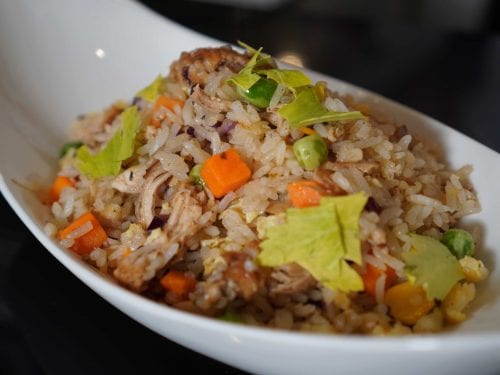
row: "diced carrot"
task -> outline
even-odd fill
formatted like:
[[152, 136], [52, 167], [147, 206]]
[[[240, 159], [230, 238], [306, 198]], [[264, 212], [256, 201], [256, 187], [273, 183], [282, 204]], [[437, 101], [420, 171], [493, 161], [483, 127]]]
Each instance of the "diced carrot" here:
[[81, 255], [86, 255], [93, 251], [96, 248], [101, 246], [107, 238], [107, 235], [99, 222], [91, 212], [87, 212], [78, 218], [59, 232], [59, 239], [62, 240], [66, 239], [73, 232], [87, 223], [90, 222], [92, 229], [84, 234], [74, 239], [74, 243], [71, 250]]
[[385, 302], [388, 306], [390, 310], [390, 314], [395, 318], [405, 324], [411, 325], [415, 324], [418, 320], [429, 312], [434, 306], [434, 301], [428, 299], [425, 290], [419, 285], [408, 282], [403, 282], [405, 283], [398, 284], [388, 289], [385, 295]]
[[393, 268], [387, 266], [385, 271], [371, 264], [367, 264], [366, 269], [366, 273], [361, 275], [364, 283], [365, 290], [369, 296], [375, 297], [376, 293], [376, 283], [379, 277], [384, 273], [386, 274], [385, 285], [385, 289], [393, 285], [397, 278], [396, 274]]
[[288, 192], [288, 196], [294, 207], [301, 208], [315, 206], [319, 205], [321, 198], [324, 194], [324, 192], [320, 185], [316, 182], [311, 180], [300, 180], [289, 184], [287, 188]]
[[166, 117], [165, 109], [173, 111], [177, 104], [181, 109], [185, 103], [183, 101], [169, 98], [165, 96], [159, 96], [154, 105], [150, 122], [154, 127], [160, 127], [162, 122]]
[[313, 135], [317, 133], [312, 129], [308, 127], [301, 127], [299, 130], [304, 134], [309, 135]]
[[182, 272], [174, 270], [170, 270], [160, 281], [160, 284], [168, 291], [174, 293], [177, 297], [182, 298], [186, 298], [189, 293], [193, 291], [196, 285], [196, 280], [191, 276]]
[[58, 201], [61, 193], [64, 188], [69, 186], [73, 187], [75, 185], [73, 181], [69, 178], [64, 176], [57, 176], [54, 181], [50, 191], [50, 199], [51, 203]]
[[123, 254], [124, 257], [129, 257], [127, 256], [131, 255], [132, 251], [131, 249], [127, 247], [127, 248], [124, 249]]
[[207, 186], [217, 199], [228, 193], [237, 189], [246, 183], [251, 178], [251, 170], [240, 157], [237, 151], [233, 149], [230, 149], [222, 153], [214, 155], [207, 159], [203, 165], [200, 173], [203, 180]]

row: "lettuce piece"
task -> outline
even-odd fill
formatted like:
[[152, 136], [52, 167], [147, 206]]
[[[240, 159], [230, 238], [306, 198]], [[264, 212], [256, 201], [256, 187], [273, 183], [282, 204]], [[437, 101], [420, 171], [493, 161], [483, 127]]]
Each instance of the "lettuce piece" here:
[[297, 70], [275, 69], [268, 69], [257, 72], [267, 77], [267, 78], [275, 81], [279, 84], [281, 84], [295, 93], [295, 89], [299, 87], [306, 86], [311, 84], [311, 79], [301, 71]]
[[[260, 53], [259, 57], [257, 60], [253, 69], [254, 71], [258, 66], [265, 65], [270, 65], [276, 68], [276, 64], [273, 58], [269, 55], [268, 54]], [[247, 44], [243, 42], [238, 40], [237, 42], [239, 46], [245, 48], [246, 52], [249, 54], [253, 55], [258, 52], [258, 50]]]
[[140, 97], [151, 102], [155, 101], [160, 92], [161, 86], [163, 82], [163, 77], [160, 75], [158, 75], [153, 82], [138, 92], [135, 96], [136, 97]]
[[359, 237], [359, 218], [367, 202], [368, 198], [362, 193], [361, 193], [350, 195], [335, 197], [335, 206], [342, 231], [342, 238], [345, 251], [345, 259], [355, 262], [357, 264], [362, 264], [362, 258]]
[[128, 108], [122, 113], [121, 126], [116, 132], [103, 149], [93, 155], [86, 145], [79, 148], [76, 154], [76, 165], [80, 172], [94, 179], [116, 175], [121, 171], [121, 163], [133, 155], [135, 140], [140, 124], [140, 120], [136, 105]]
[[305, 121], [314, 116], [322, 115], [327, 112], [317, 96], [315, 91], [311, 86], [305, 89], [300, 91], [294, 101], [283, 106], [278, 112], [278, 113], [287, 120], [292, 128], [298, 128], [302, 127], [301, 122]]
[[338, 112], [326, 110], [322, 104], [314, 88], [312, 87], [307, 87], [299, 92], [295, 100], [290, 103], [285, 105], [278, 111], [280, 115], [286, 119], [292, 128], [298, 128], [308, 126], [322, 122], [328, 122], [344, 120], [362, 119], [364, 117], [362, 113], [357, 111], [349, 112]]
[[260, 76], [257, 74], [253, 73], [249, 73], [243, 74], [239, 73], [228, 80], [228, 82], [232, 82], [233, 83], [244, 91], [246, 91], [250, 89], [256, 82], [260, 80]]
[[259, 74], [253, 73], [254, 66], [255, 67], [259, 60], [260, 54], [262, 50], [262, 47], [254, 53], [252, 57], [239, 73], [238, 73], [226, 81], [231, 82], [245, 91], [252, 87], [260, 78]]
[[244, 91], [249, 90], [262, 76], [266, 76], [269, 79], [271, 79], [279, 84], [281, 84], [295, 93], [296, 88], [308, 85], [311, 83], [310, 79], [302, 72], [297, 70], [275, 69], [256, 70], [260, 67], [266, 65], [276, 66], [271, 56], [262, 54], [262, 47], [258, 50], [238, 40], [238, 44], [246, 49], [248, 53], [253, 53], [252, 57], [242, 70], [228, 80]]
[[[311, 80], [301, 71], [297, 70], [275, 69], [267, 69], [265, 70], [257, 71], [258, 74], [263, 75], [270, 79], [272, 79], [278, 83], [294, 91], [295, 88], [311, 84]], [[272, 63], [270, 56], [261, 53], [252, 68], [253, 72], [259, 65], [263, 65], [264, 62], [270, 63], [274, 66], [276, 65]], [[262, 50], [257, 50], [244, 42], [237, 40], [238, 44], [246, 50], [250, 54], [254, 55]]]
[[409, 252], [401, 254], [405, 264], [405, 272], [410, 280], [420, 285], [424, 288], [429, 299], [434, 299], [443, 300], [455, 284], [465, 277], [458, 261], [445, 245], [431, 237], [414, 234], [410, 234], [412, 248]]
[[306, 269], [321, 283], [328, 288], [346, 291], [359, 291], [364, 289], [362, 280], [358, 273], [348, 264], [347, 259], [359, 264], [361, 260], [361, 251], [359, 237], [359, 217], [367, 201], [367, 197], [363, 192], [341, 197], [326, 197], [322, 198], [319, 206], [303, 208], [291, 208], [286, 211], [286, 223], [281, 225], [270, 226], [266, 232], [266, 238], [259, 244], [262, 250], [256, 259], [259, 264], [271, 267], [293, 262], [297, 263]]
[[238, 40], [237, 41], [238, 45], [246, 50], [247, 52], [248, 53], [253, 55], [254, 54], [257, 52], [257, 49], [254, 48], [242, 41]]

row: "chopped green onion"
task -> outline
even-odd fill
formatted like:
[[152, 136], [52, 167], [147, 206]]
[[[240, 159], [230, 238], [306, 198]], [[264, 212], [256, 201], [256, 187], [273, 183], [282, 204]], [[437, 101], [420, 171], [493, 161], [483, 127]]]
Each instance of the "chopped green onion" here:
[[450, 229], [443, 234], [441, 241], [451, 252], [458, 260], [466, 256], [470, 256], [474, 255], [475, 247], [473, 239], [469, 232], [462, 229]]
[[250, 103], [260, 108], [267, 108], [274, 93], [278, 84], [274, 81], [269, 79], [261, 78], [253, 85], [247, 90], [244, 90], [239, 87], [237, 89], [238, 94], [244, 98]]
[[328, 153], [328, 149], [326, 144], [324, 140], [317, 134], [313, 134], [302, 138], [295, 142], [293, 149], [295, 155], [300, 165], [307, 170], [313, 170], [318, 168], [327, 158]]
[[61, 158], [65, 156], [70, 149], [77, 149], [83, 145], [83, 143], [79, 141], [75, 141], [73, 142], [69, 142], [64, 144], [61, 148], [59, 153], [59, 157]]

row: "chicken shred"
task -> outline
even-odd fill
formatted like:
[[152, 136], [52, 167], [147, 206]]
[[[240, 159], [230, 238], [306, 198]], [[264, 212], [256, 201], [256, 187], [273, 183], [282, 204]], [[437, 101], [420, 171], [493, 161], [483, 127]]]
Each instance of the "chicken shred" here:
[[217, 48], [200, 48], [190, 52], [183, 52], [178, 60], [172, 63], [170, 69], [170, 77], [180, 83], [190, 86], [200, 85], [203, 88], [207, 82], [208, 75], [224, 66], [228, 68], [235, 73], [240, 71], [248, 61], [249, 57], [234, 50], [228, 46]]
[[[154, 277], [159, 271], [163, 269], [174, 259], [182, 259], [184, 252], [183, 242], [189, 237], [195, 234], [200, 228], [198, 221], [203, 213], [202, 204], [198, 199], [202, 198], [200, 194], [183, 186], [182, 186], [171, 196], [170, 203], [171, 209], [167, 220], [162, 229], [159, 228], [151, 232], [150, 236], [143, 247], [132, 252], [131, 255], [120, 260], [114, 272], [114, 276], [122, 283], [134, 290], [139, 291], [143, 290], [146, 283]], [[155, 176], [160, 176], [156, 172]]]
[[165, 171], [160, 163], [156, 163], [147, 173], [145, 177], [144, 185], [140, 193], [136, 207], [136, 215], [139, 223], [145, 228], [149, 226], [155, 215], [155, 210], [158, 190], [171, 176], [171, 174]]
[[295, 263], [291, 263], [276, 267], [276, 268], [271, 275], [271, 277], [276, 283], [271, 286], [271, 292], [278, 294], [290, 294], [302, 292], [314, 286], [316, 282], [312, 275], [302, 267]]

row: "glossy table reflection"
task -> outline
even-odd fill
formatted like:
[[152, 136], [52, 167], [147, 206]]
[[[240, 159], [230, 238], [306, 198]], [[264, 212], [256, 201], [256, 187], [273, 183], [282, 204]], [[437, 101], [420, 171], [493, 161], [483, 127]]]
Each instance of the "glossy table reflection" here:
[[[454, 32], [400, 24], [384, 25], [351, 19], [311, 15], [293, 2], [277, 10], [267, 11], [245, 10], [199, 3], [144, 1], [152, 8], [192, 28], [228, 42], [243, 40], [254, 46], [263, 46], [267, 52], [276, 55], [292, 54], [301, 59], [307, 67], [353, 83], [389, 97], [434, 117], [500, 152], [500, 36], [495, 35]], [[0, 374], [56, 374], [165, 373], [176, 370], [210, 373], [238, 373], [234, 369], [172, 343], [136, 323], [108, 304], [82, 284], [55, 260], [31, 235], [2, 198], [0, 221]]]

